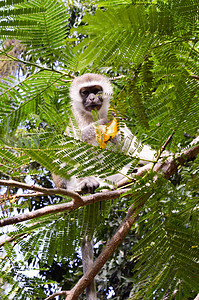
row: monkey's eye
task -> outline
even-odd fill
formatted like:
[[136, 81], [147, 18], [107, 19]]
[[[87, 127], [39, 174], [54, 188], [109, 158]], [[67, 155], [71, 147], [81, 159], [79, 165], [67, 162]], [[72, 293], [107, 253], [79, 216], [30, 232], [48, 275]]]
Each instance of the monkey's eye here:
[[84, 90], [83, 92], [82, 90], [82, 94], [85, 96], [88, 96], [89, 95], [89, 91], [88, 90]]
[[97, 94], [102, 94], [102, 91], [98, 89], [95, 89], [94, 92], [95, 96]]

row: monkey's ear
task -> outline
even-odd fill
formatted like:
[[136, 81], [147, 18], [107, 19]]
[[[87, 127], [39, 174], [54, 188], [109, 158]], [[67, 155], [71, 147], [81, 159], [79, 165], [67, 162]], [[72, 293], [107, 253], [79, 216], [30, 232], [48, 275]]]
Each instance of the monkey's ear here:
[[96, 133], [96, 140], [101, 148], [105, 148], [105, 143], [110, 140], [117, 135], [118, 131], [118, 126], [117, 119], [115, 118], [107, 125], [93, 125], [95, 129]]

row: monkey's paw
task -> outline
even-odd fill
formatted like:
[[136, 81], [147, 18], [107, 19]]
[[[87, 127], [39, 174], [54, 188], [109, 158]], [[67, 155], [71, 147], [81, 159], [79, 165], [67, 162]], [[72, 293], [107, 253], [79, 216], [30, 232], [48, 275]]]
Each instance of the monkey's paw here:
[[100, 185], [98, 181], [93, 177], [84, 177], [86, 178], [82, 178], [78, 179], [78, 182], [76, 191], [82, 193], [92, 193], [90, 194], [94, 193], [94, 192], [99, 186]]

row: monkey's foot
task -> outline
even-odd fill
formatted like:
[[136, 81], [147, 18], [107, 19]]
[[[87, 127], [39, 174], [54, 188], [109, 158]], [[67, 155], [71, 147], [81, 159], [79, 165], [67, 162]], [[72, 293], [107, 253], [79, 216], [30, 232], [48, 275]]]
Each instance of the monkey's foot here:
[[87, 178], [82, 178], [78, 179], [78, 183], [77, 186], [76, 191], [82, 193], [94, 193], [94, 192], [99, 186], [100, 185], [98, 181], [93, 177], [85, 177]]

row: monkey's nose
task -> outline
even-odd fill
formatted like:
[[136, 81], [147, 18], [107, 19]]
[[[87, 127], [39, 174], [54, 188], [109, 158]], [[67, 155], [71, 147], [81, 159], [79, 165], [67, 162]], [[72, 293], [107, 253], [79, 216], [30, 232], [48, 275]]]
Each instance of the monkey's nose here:
[[95, 94], [90, 94], [89, 97], [90, 100], [93, 101], [95, 100]]

